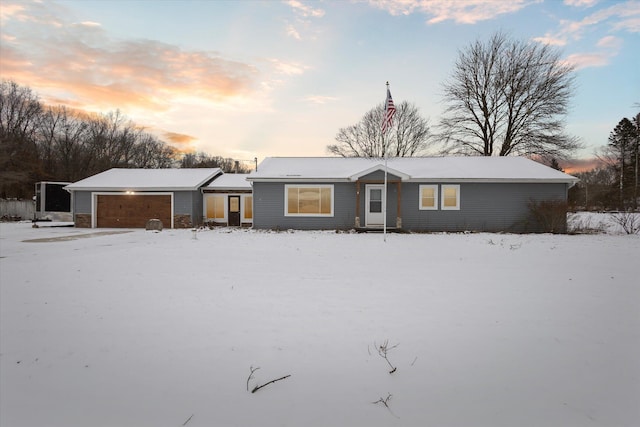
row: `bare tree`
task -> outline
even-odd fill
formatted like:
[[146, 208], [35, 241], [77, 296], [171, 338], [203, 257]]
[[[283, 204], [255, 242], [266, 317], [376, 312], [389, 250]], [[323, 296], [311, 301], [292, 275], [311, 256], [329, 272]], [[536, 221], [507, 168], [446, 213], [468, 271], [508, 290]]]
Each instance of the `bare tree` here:
[[444, 144], [445, 152], [453, 154], [492, 156], [520, 155], [564, 158], [582, 146], [578, 139], [565, 133], [563, 117], [567, 114], [570, 99], [574, 90], [574, 68], [561, 60], [559, 52], [551, 47], [533, 42], [512, 40], [500, 32], [495, 34], [486, 42], [476, 41], [460, 52], [450, 80], [444, 83], [444, 100], [447, 106], [440, 124], [439, 138]]
[[33, 187], [33, 183], [40, 179], [43, 174], [35, 136], [42, 107], [37, 95], [28, 88], [20, 86], [12, 81], [2, 80], [0, 84], [0, 197], [30, 197]]
[[230, 158], [225, 158], [221, 156], [213, 156], [203, 152], [193, 152], [189, 153], [185, 153], [180, 162], [180, 168], [219, 168], [226, 173], [250, 173], [250, 168], [246, 166], [245, 161], [237, 160]]
[[414, 104], [404, 101], [397, 105], [392, 127], [383, 135], [381, 127], [385, 110], [384, 103], [377, 106], [368, 111], [357, 124], [339, 130], [336, 138], [337, 144], [327, 145], [327, 150], [332, 154], [344, 157], [383, 157], [385, 153], [392, 157], [408, 157], [420, 155], [426, 153], [430, 140], [429, 121], [421, 116], [419, 110]]

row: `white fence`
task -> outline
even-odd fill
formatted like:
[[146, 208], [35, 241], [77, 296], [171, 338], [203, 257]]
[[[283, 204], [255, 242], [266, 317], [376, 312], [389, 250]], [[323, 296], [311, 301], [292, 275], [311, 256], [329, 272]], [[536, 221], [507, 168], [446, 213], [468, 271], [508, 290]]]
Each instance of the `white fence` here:
[[19, 218], [25, 220], [30, 220], [34, 218], [35, 212], [35, 203], [30, 200], [8, 200], [0, 199], [0, 217], [7, 217], [15, 219]]

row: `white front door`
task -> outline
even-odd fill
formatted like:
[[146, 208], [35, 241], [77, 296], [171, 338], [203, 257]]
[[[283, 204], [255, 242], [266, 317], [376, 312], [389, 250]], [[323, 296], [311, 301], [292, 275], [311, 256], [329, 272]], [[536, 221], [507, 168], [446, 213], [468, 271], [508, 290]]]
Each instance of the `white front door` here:
[[383, 204], [383, 196], [384, 186], [377, 184], [368, 184], [366, 187], [366, 194], [365, 201], [366, 205], [365, 210], [365, 226], [369, 227], [376, 226], [383, 226], [384, 219]]

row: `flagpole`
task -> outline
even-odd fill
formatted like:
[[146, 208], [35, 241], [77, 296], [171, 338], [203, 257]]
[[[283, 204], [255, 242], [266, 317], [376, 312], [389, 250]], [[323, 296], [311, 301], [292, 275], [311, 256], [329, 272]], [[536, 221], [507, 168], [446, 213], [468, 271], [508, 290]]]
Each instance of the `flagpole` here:
[[[384, 179], [383, 202], [383, 240], [386, 244], [387, 219], [387, 174], [388, 170], [387, 163], [387, 148], [385, 140], [385, 132], [383, 132], [382, 137], [383, 146], [384, 168]], [[387, 93], [389, 93], [389, 83], [387, 80], [386, 85], [387, 89]], [[385, 109], [388, 107], [385, 103]]]
[[385, 107], [383, 119], [381, 126], [381, 141], [383, 150], [384, 164], [384, 187], [382, 200], [383, 222], [383, 238], [386, 243], [387, 219], [387, 187], [388, 181], [387, 150], [387, 145], [385, 141], [385, 135], [386, 133], [392, 125], [394, 115], [396, 111], [395, 105], [394, 105], [389, 88], [389, 81], [386, 82], [387, 90], [387, 94], [385, 103]]

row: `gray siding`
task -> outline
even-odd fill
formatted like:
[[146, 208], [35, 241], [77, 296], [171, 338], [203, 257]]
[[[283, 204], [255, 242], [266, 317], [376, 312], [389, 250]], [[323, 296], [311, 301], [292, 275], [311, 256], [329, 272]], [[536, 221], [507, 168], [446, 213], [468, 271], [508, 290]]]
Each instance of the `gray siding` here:
[[193, 191], [192, 194], [192, 221], [194, 226], [199, 226], [203, 224], [203, 195], [201, 191]]
[[530, 218], [529, 205], [531, 201], [554, 200], [566, 201], [567, 184], [551, 184], [519, 183], [508, 184], [484, 183], [460, 183], [460, 210], [419, 210], [419, 183], [403, 184], [402, 195], [402, 214], [403, 228], [409, 230], [432, 231], [502, 231], [513, 232], [536, 231], [536, 226]]
[[193, 225], [202, 225], [203, 205], [203, 197], [201, 191], [176, 191], [174, 194], [174, 215], [190, 215]]
[[[259, 229], [349, 229], [354, 227], [355, 221], [356, 196], [355, 183], [334, 183], [334, 217], [303, 217], [285, 216], [285, 183], [273, 183], [255, 182], [253, 186], [253, 202], [254, 214], [253, 227]], [[295, 184], [314, 184], [316, 183], [297, 182]]]
[[[567, 191], [567, 184], [507, 183], [460, 183], [460, 210], [419, 210], [419, 183], [402, 183], [400, 189], [402, 228], [406, 230], [434, 232], [445, 231], [497, 231], [516, 232], [539, 231], [530, 216], [529, 205], [531, 201], [553, 200], [566, 201]], [[269, 183], [255, 182], [254, 187], [254, 228], [263, 229], [349, 229], [355, 227], [356, 183], [334, 183], [334, 217], [288, 217], [284, 215], [284, 183]], [[396, 227], [398, 193], [396, 183], [390, 183], [387, 189], [387, 226]], [[365, 219], [365, 184], [361, 182], [360, 207], [359, 215], [363, 226]], [[425, 182], [424, 184], [439, 185], [438, 207], [440, 208], [441, 186], [447, 183], [433, 183]], [[378, 177], [376, 173], [366, 178], [375, 181]]]
[[72, 198], [73, 200], [73, 214], [91, 214], [92, 200], [92, 193], [89, 191], [75, 191]]

